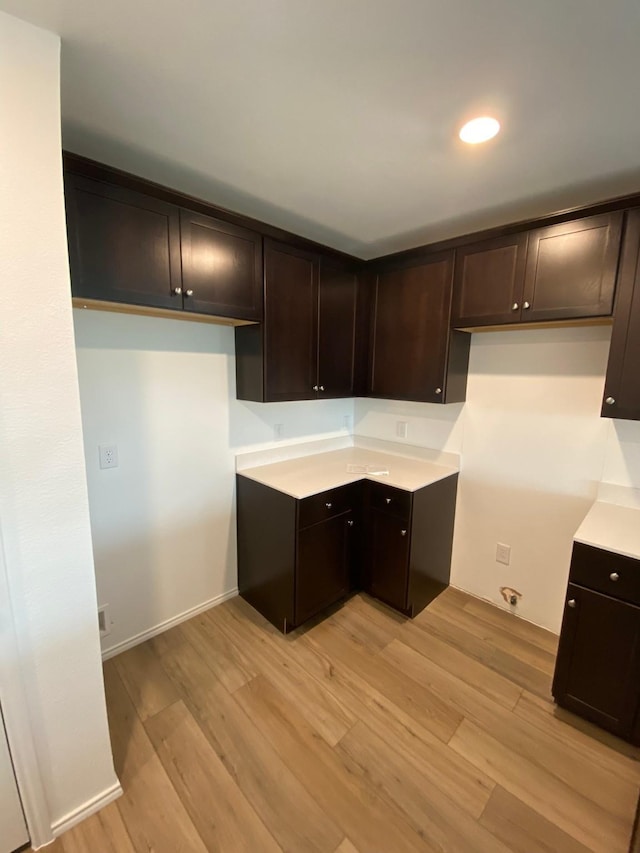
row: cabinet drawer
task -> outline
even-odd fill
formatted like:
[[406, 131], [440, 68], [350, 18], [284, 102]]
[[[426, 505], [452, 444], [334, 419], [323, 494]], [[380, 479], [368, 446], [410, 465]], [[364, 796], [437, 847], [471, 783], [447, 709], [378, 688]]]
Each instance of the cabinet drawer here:
[[370, 482], [370, 504], [372, 508], [378, 509], [397, 516], [406, 520], [410, 519], [412, 493], [404, 490], [385, 485], [384, 483]]
[[574, 543], [570, 572], [570, 582], [592, 589], [640, 606], [640, 561], [580, 543]]
[[300, 500], [298, 514], [298, 528], [301, 529], [354, 509], [355, 491], [354, 486], [349, 485], [319, 493]]

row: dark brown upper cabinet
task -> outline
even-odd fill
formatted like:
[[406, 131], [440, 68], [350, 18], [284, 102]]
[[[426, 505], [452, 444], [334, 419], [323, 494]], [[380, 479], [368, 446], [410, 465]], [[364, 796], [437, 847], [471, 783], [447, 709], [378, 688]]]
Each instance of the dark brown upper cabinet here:
[[161, 308], [182, 309], [182, 288], [180, 246], [180, 212], [178, 207], [130, 189], [67, 173], [65, 177], [65, 188], [72, 294], [80, 298]]
[[254, 232], [214, 218], [183, 209], [180, 213], [182, 268], [184, 310], [205, 314], [259, 321], [262, 317], [262, 236]]
[[526, 268], [523, 292], [522, 319], [526, 321], [538, 321], [582, 318], [611, 315], [612, 310], [622, 229], [623, 212], [612, 213], [575, 220], [529, 232]]
[[417, 260], [396, 261], [378, 267], [373, 285], [369, 383], [368, 396], [440, 403], [464, 401], [465, 397], [470, 336], [464, 332], [450, 331], [450, 320], [454, 256], [453, 250]]
[[65, 186], [72, 292], [74, 297], [153, 308], [169, 309], [249, 321], [262, 319], [262, 236], [256, 232], [210, 217], [193, 212], [133, 189], [67, 172], [65, 176]]
[[486, 325], [501, 325], [520, 320], [523, 285], [524, 281], [527, 245], [527, 233], [521, 233], [479, 242], [456, 249], [452, 323], [453, 327], [476, 327]]
[[333, 259], [321, 257], [318, 299], [318, 345], [317, 376], [318, 396], [333, 398], [354, 396], [354, 382], [358, 280], [354, 270]]
[[281, 243], [266, 239], [264, 246], [264, 322], [261, 326], [236, 328], [236, 364], [237, 398], [245, 400], [272, 402], [353, 396], [355, 333], [357, 294], [357, 277], [354, 271], [336, 261]]
[[608, 315], [612, 313], [623, 214], [619, 211], [571, 221], [530, 231], [498, 237], [458, 248], [456, 252], [452, 325], [457, 328], [470, 328], [518, 323], [581, 319]]
[[628, 212], [623, 245], [610, 350], [603, 397], [602, 416], [640, 421], [640, 212], [640, 208]]

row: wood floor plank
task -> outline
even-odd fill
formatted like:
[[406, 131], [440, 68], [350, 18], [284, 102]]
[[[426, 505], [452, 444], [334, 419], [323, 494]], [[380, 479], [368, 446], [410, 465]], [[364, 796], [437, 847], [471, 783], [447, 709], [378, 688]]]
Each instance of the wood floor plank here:
[[224, 853], [279, 853], [281, 849], [236, 784], [183, 702], [179, 701], [148, 720], [145, 727], [162, 763], [208, 850]]
[[284, 636], [241, 599], [231, 600], [105, 664], [105, 682], [116, 766], [126, 793], [119, 801], [56, 840], [56, 853], [201, 853], [206, 849], [261, 849], [300, 853], [395, 853], [399, 850], [495, 851], [579, 853], [627, 851], [640, 779], [640, 751], [553, 705], [549, 692], [553, 662], [553, 637], [459, 591], [447, 590], [412, 621], [359, 594], [336, 610]]
[[115, 767], [125, 793], [116, 803], [136, 851], [153, 851], [157, 853], [205, 853], [206, 849], [169, 779], [146, 733], [113, 661], [107, 661], [104, 668], [109, 720]]
[[[94, 853], [98, 851], [102, 853], [135, 853], [134, 847], [124, 824], [116, 803], [112, 803], [67, 832], [61, 840], [61, 849], [66, 853]], [[55, 853], [54, 848], [47, 846], [47, 853]]]
[[506, 708], [513, 709], [522, 694], [522, 688], [500, 674], [455, 648], [435, 635], [412, 624], [405, 626], [398, 638], [405, 644], [448, 671], [455, 673], [468, 684]]
[[[457, 612], [427, 609], [416, 617], [414, 624], [421, 629], [429, 632], [463, 653], [508, 678], [522, 688], [546, 697], [550, 696], [553, 666], [550, 662], [545, 663], [544, 669], [525, 660], [520, 656], [496, 647], [491, 636], [491, 631], [487, 632], [477, 625], [472, 626], [467, 619], [458, 620]], [[542, 663], [535, 657], [536, 663]]]
[[165, 674], [150, 646], [146, 643], [134, 647], [112, 659], [141, 720], [145, 720], [172, 704], [179, 698], [175, 689]]
[[296, 662], [290, 651], [290, 642], [281, 636], [273, 635], [247, 624], [242, 615], [242, 605], [240, 605], [240, 618], [234, 615], [238, 607], [237, 603], [219, 615], [219, 626], [228, 636], [230, 642], [244, 646], [259, 669], [291, 702], [317, 732], [332, 746], [336, 744], [356, 721], [357, 717], [350, 711], [329, 691]]
[[462, 715], [455, 711], [436, 694], [418, 683], [407, 678], [395, 667], [379, 656], [370, 654], [352, 634], [334, 625], [322, 623], [304, 636], [314, 643], [331, 658], [340, 661], [362, 677], [373, 687], [382, 693], [395, 704], [402, 708], [420, 724], [446, 743], [462, 720]]
[[338, 826], [320, 807], [239, 705], [234, 695], [229, 694], [194, 648], [188, 642], [185, 647], [162, 657], [162, 664], [178, 689], [183, 699], [229, 773], [275, 839], [286, 853], [312, 852], [322, 853], [335, 849], [345, 834]]
[[159, 634], [147, 641], [148, 646], [154, 653], [159, 655], [171, 650], [178, 648], [187, 641], [182, 630], [182, 625], [178, 625], [160, 634]]
[[396, 853], [415, 851], [428, 851], [432, 853], [437, 850], [406, 821], [400, 811], [390, 806], [363, 774], [358, 773], [356, 766], [346, 761], [311, 729], [306, 721], [263, 675], [238, 690], [235, 695], [246, 711], [259, 727], [265, 738], [269, 739], [316, 800], [326, 812], [332, 814], [344, 832], [363, 853], [392, 850]]
[[556, 737], [560, 742], [570, 744], [583, 755], [592, 757], [593, 761], [628, 779], [632, 783], [640, 786], [640, 748], [624, 741], [568, 711], [559, 707], [550, 699], [546, 700], [527, 691], [524, 691], [514, 710], [515, 715], [530, 725]]
[[400, 706], [395, 704], [358, 674], [339, 661], [330, 658], [316, 645], [306, 637], [302, 637], [291, 647], [291, 651], [304, 666], [319, 679], [372, 730], [385, 732], [385, 741], [409, 763], [419, 767], [429, 767], [431, 780], [444, 793], [456, 801], [458, 805], [474, 817], [480, 816], [496, 783], [464, 759], [448, 749], [444, 743], [430, 731], [422, 726]]
[[589, 849], [500, 786], [496, 786], [480, 821], [481, 825], [502, 841], [514, 853], [589, 853]]
[[572, 789], [549, 772], [526, 760], [503, 745], [498, 738], [492, 736], [470, 721], [465, 719], [448, 745], [494, 778], [496, 782], [589, 849], [601, 853], [623, 853], [628, 843], [629, 829], [628, 821], [617, 820], [593, 802]]
[[558, 647], [559, 637], [554, 633], [518, 617], [518, 616], [472, 596], [470, 596], [468, 601], [463, 608], [465, 612], [515, 636], [526, 642], [537, 646], [548, 654], [555, 656]]
[[[496, 624], [489, 620], [473, 614], [466, 609], [451, 605], [448, 598], [444, 594], [433, 601], [414, 621], [418, 626], [429, 619], [430, 615], [437, 615], [448, 620], [458, 628], [468, 632], [494, 649], [505, 653], [548, 674], [553, 674], [555, 662], [555, 651], [544, 649], [521, 634], [520, 619], [513, 617], [513, 625]], [[508, 615], [504, 614], [505, 618], [510, 619]]]
[[259, 672], [243, 644], [232, 643], [223, 632], [217, 628], [215, 621], [208, 612], [186, 622], [183, 629], [184, 635], [206, 661], [216, 676], [228, 690], [232, 692], [242, 686], [256, 676]]
[[402, 670], [405, 675], [425, 685], [440, 695], [466, 718], [473, 721], [490, 734], [499, 736], [501, 743], [523, 759], [551, 773], [574, 790], [598, 804], [612, 815], [625, 820], [637, 800], [637, 786], [572, 749], [570, 745], [542, 731], [533, 740], [530, 727], [522, 724], [519, 718], [487, 698], [466, 682], [463, 671], [454, 674], [436, 665], [399, 641], [393, 641], [381, 655]]
[[509, 853], [508, 849], [489, 832], [478, 825], [477, 821], [460, 810], [455, 800], [449, 799], [431, 782], [430, 768], [426, 765], [419, 770], [405, 761], [404, 756], [400, 755], [380, 736], [360, 722], [341, 741], [338, 750], [353, 761], [379, 790], [384, 791], [388, 798], [406, 813], [412, 824], [433, 848], [444, 853]]

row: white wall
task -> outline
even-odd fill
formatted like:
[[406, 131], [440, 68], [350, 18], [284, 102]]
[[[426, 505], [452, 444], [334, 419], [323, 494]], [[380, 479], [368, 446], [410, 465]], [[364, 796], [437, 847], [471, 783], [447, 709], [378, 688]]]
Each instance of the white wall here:
[[[235, 401], [234, 331], [229, 327], [77, 309], [74, 313], [80, 387], [99, 604], [109, 604], [112, 633], [102, 641], [106, 652], [159, 625], [237, 589], [235, 526], [235, 453], [273, 445], [275, 423], [284, 425], [283, 442], [345, 434], [344, 416], [353, 417], [353, 400], [263, 404]], [[99, 469], [98, 444], [117, 443], [119, 468]]]
[[[0, 13], [0, 102], [2, 106], [2, 129], [0, 133], [0, 360], [0, 518], [9, 601], [1, 601], [2, 632], [0, 636], [0, 691], [19, 777], [22, 754], [12, 741], [11, 706], [16, 694], [15, 675], [7, 680], [6, 672], [21, 672], [39, 771], [53, 824], [116, 785], [107, 728], [96, 616], [96, 601], [70, 297], [63, 200], [59, 103], [59, 37]], [[10, 620], [14, 623], [19, 662], [13, 660], [6, 640]]]
[[[523, 594], [517, 611], [526, 619], [559, 631], [573, 534], [595, 498], [607, 454], [610, 477], [621, 478], [620, 455], [636, 463], [636, 484], [640, 484], [640, 430], [616, 423], [620, 435], [635, 438], [620, 449], [611, 422], [599, 417], [610, 335], [608, 327], [484, 332], [472, 335], [467, 401], [464, 406], [439, 406], [356, 400], [355, 432], [393, 440], [397, 419], [409, 421], [408, 442], [461, 453], [461, 464], [452, 571], [452, 584], [505, 606], [498, 587], [511, 586]], [[496, 542], [512, 545], [510, 567], [495, 562]]]

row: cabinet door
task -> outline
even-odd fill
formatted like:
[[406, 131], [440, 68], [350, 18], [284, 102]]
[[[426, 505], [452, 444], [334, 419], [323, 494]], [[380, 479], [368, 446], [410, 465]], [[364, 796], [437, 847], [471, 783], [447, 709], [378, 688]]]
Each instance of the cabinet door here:
[[319, 300], [318, 359], [318, 396], [322, 398], [353, 397], [354, 379], [355, 335], [357, 290], [357, 278], [354, 272], [322, 258], [320, 262]]
[[298, 531], [295, 589], [295, 625], [300, 625], [309, 618], [346, 595], [350, 587], [350, 536], [353, 522], [351, 513], [347, 513]]
[[605, 384], [602, 415], [622, 419], [640, 420], [640, 330], [640, 208], [629, 212], [625, 232], [608, 365]]
[[183, 209], [180, 214], [181, 228], [183, 288], [185, 310], [200, 313], [251, 320], [262, 320], [262, 238], [258, 233]]
[[76, 297], [182, 310], [182, 296], [173, 292], [181, 289], [180, 234], [179, 208], [132, 190], [66, 173], [65, 186], [72, 293]]
[[367, 534], [368, 545], [367, 556], [368, 591], [371, 595], [402, 611], [407, 609], [410, 534], [408, 522], [371, 507], [369, 511]]
[[274, 241], [265, 240], [264, 257], [265, 292], [265, 317], [264, 321], [265, 349], [265, 401], [301, 400], [315, 398], [317, 394], [317, 325], [318, 261], [316, 256]]
[[582, 716], [623, 737], [631, 737], [640, 695], [640, 608], [573, 584], [569, 584], [552, 691], [558, 704]]
[[453, 252], [447, 252], [410, 265], [378, 271], [374, 292], [372, 341], [370, 376], [370, 396], [377, 397], [432, 402], [444, 402], [453, 268]]
[[529, 239], [523, 298], [523, 320], [534, 321], [609, 315], [612, 311], [622, 226], [622, 211], [563, 223], [529, 232]]
[[452, 316], [452, 327], [471, 327], [506, 324], [520, 321], [527, 245], [527, 234], [523, 233], [479, 242], [456, 250]]

